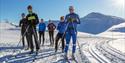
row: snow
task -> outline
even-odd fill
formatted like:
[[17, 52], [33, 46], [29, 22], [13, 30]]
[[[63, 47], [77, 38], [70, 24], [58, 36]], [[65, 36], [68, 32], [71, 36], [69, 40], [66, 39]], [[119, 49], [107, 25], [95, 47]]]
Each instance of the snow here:
[[[14, 42], [18, 42], [20, 37], [20, 33], [21, 35], [20, 30], [16, 30], [16, 29], [16, 27], [11, 25], [8, 23], [0, 23], [0, 42], [2, 43], [6, 43], [10, 42], [8, 43]], [[15, 30], [11, 30], [14, 29], [15, 29]]]
[[[22, 46], [21, 42], [19, 46], [17, 46], [17, 45], [20, 39], [20, 30], [19, 30], [14, 26], [10, 25], [12, 24], [6, 23], [0, 23], [0, 62], [5, 63], [8, 61], [10, 63], [31, 63], [35, 56], [33, 55], [28, 55], [28, 52], [31, 50], [22, 50], [21, 46]], [[104, 33], [108, 34], [108, 36], [103, 33], [96, 36], [92, 34], [82, 32], [78, 32], [78, 36], [76, 48], [76, 53], [75, 55], [78, 62], [79, 63], [99, 63], [99, 61], [89, 52], [92, 50], [96, 50], [96, 44], [99, 43], [104, 42], [109, 39], [113, 37], [112, 36], [112, 35], [109, 34], [113, 32], [106, 32]], [[48, 32], [46, 32], [45, 35], [46, 39], [45, 37], [45, 46], [41, 46], [40, 49], [38, 56], [35, 57], [37, 58], [34, 63], [64, 63], [64, 60], [62, 56], [63, 55], [65, 54], [61, 53], [61, 48], [59, 45], [59, 49], [57, 53], [54, 52], [54, 47], [48, 45], [51, 43], [49, 41]], [[124, 36], [121, 36], [125, 33], [118, 32], [114, 32], [115, 33], [113, 34], [117, 36], [113, 36], [114, 37], [116, 38], [114, 39], [118, 39], [118, 40], [109, 42], [109, 45], [114, 48], [116, 48], [116, 44], [118, 46], [117, 50], [123, 51], [124, 54], [125, 48], [123, 47], [125, 43], [123, 43], [125, 34]], [[70, 42], [71, 46], [70, 44], [68, 55], [70, 59], [72, 52], [71, 54], [72, 46], [72, 41]], [[56, 36], [57, 32], [56, 31], [54, 36]], [[78, 44], [79, 42], [80, 47], [79, 49]], [[94, 47], [94, 49], [89, 49], [92, 47]], [[18, 57], [13, 57], [13, 55], [17, 56]], [[121, 39], [120, 40], [118, 36], [120, 36]], [[105, 38], [105, 37], [111, 37], [110, 38]], [[94, 51], [97, 52], [98, 54], [98, 51]], [[104, 55], [103, 57], [105, 57]]]
[[[35, 58], [32, 56], [26, 54], [30, 51], [28, 50], [26, 51], [21, 49], [22, 44], [20, 41], [20, 43], [19, 42], [20, 38], [20, 30], [17, 30], [15, 26], [14, 26], [9, 23], [0, 23], [0, 59], [1, 59], [0, 61], [4, 63], [8, 62], [12, 63], [10, 62], [15, 63], [24, 63], [22, 62], [26, 63], [24, 62], [28, 63], [33, 62], [31, 61]], [[48, 32], [46, 32], [45, 35], [46, 35], [46, 39], [45, 42], [46, 40], [45, 46], [41, 46], [39, 53], [37, 57], [37, 61], [34, 62], [37, 63], [42, 63], [40, 62], [44, 63], [48, 63], [52, 62], [55, 63], [59, 63], [63, 61], [64, 60], [60, 60], [64, 58], [63, 57], [59, 57], [62, 55], [61, 50], [58, 50], [57, 54], [56, 52], [55, 54], [54, 47], [49, 46], [49, 41]], [[11, 55], [16, 55], [17, 57], [15, 58]], [[82, 34], [86, 35], [88, 33], [79, 33]], [[78, 49], [77, 51], [77, 55], [79, 55], [78, 57], [80, 56], [78, 52]], [[19, 43], [20, 45], [18, 47], [17, 44]], [[70, 52], [69, 55], [72, 53], [69, 51]], [[57, 31], [55, 34], [56, 36]]]
[[125, 23], [120, 23], [122, 24], [115, 25], [108, 29], [107, 31], [113, 30], [113, 29], [125, 27]]
[[113, 32], [107, 31], [109, 32], [104, 32], [97, 35], [98, 36], [100, 36], [105, 37], [118, 39], [118, 38], [122, 39], [121, 38], [125, 39], [125, 33], [117, 32]]
[[12, 25], [8, 23], [0, 22], [0, 29], [6, 29], [15, 28], [15, 26], [12, 26]]
[[110, 42], [109, 41], [109, 45], [113, 47], [114, 48], [115, 48], [125, 54], [125, 39], [116, 39], [118, 40], [114, 40]]
[[[112, 46], [114, 48], [121, 51], [122, 53], [125, 53], [125, 32], [121, 32], [121, 30], [120, 30], [121, 28], [124, 28], [123, 30], [125, 30], [125, 23], [121, 23], [122, 24], [115, 25], [108, 29], [107, 31], [104, 32], [97, 35], [97, 36], [108, 37], [108, 38], [116, 39], [109, 42], [110, 46]], [[114, 31], [115, 29], [116, 31]], [[118, 30], [118, 29], [120, 29]]]

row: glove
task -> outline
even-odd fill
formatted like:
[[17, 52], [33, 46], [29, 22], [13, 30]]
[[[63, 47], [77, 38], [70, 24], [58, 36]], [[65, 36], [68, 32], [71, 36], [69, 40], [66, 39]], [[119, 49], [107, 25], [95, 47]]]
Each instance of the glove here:
[[31, 25], [35, 25], [36, 24], [34, 20], [31, 20], [30, 23]]
[[73, 18], [68, 18], [68, 20], [66, 21], [70, 22], [74, 22], [76, 20]]

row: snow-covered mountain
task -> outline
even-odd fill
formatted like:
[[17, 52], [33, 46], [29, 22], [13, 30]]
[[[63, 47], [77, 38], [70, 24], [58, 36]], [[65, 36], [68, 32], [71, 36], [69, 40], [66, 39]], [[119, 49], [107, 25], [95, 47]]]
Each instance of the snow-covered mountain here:
[[121, 18], [113, 16], [105, 15], [100, 13], [94, 12], [91, 13], [86, 16], [82, 18], [81, 19], [81, 23], [78, 27], [78, 30], [82, 32], [90, 33], [94, 34], [98, 34], [105, 31], [114, 25], [115, 25], [125, 22], [125, 20]]
[[0, 22], [0, 29], [4, 29], [11, 30], [19, 30], [20, 28], [16, 25], [12, 23], [6, 22]]
[[125, 33], [125, 22], [117, 25], [115, 25], [113, 26], [106, 31], [118, 32], [122, 32]]
[[125, 40], [125, 22], [122, 23], [117, 25], [115, 25], [111, 27], [107, 30], [106, 31], [99, 34], [97, 35], [100, 36], [114, 38], [124, 38]]

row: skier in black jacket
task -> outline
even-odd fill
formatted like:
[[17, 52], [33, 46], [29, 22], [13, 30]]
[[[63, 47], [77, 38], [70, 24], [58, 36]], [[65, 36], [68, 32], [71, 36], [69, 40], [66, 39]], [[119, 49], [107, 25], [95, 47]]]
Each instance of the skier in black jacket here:
[[28, 37], [26, 31], [28, 24], [27, 19], [26, 21], [25, 14], [23, 12], [21, 15], [22, 19], [20, 20], [19, 27], [21, 27], [21, 32], [22, 40], [23, 48], [24, 48], [26, 44], [25, 43], [24, 37], [25, 38], [26, 36], [28, 46], [27, 50], [29, 47], [29, 43], [27, 37]]
[[53, 46], [54, 44], [54, 30], [56, 29], [56, 25], [50, 20], [49, 19], [49, 23], [47, 27], [48, 27], [49, 35], [50, 42], [50, 46]]
[[30, 47], [31, 51], [30, 53], [31, 55], [34, 51], [34, 47], [33, 43], [32, 36], [34, 36], [36, 48], [35, 46], [36, 49], [36, 52], [38, 52], [38, 51], [40, 47], [39, 48], [39, 43], [36, 29], [36, 25], [40, 22], [39, 21], [37, 14], [33, 13], [32, 8], [32, 6], [30, 4], [27, 8], [29, 13], [26, 17], [27, 20], [29, 25], [28, 34], [28, 39], [30, 43]]

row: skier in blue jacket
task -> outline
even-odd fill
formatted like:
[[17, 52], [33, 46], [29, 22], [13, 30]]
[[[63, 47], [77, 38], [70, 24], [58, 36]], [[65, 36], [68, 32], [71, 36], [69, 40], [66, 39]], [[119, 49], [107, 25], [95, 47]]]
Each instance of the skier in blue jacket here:
[[58, 42], [60, 38], [62, 42], [62, 52], [64, 52], [64, 48], [65, 44], [64, 40], [65, 34], [65, 27], [66, 25], [64, 21], [64, 16], [61, 16], [60, 18], [60, 22], [58, 24], [57, 28], [58, 32], [56, 36], [55, 43], [55, 52], [57, 52], [58, 46]]
[[68, 50], [71, 37], [72, 37], [73, 44], [72, 53], [72, 59], [75, 59], [74, 54], [76, 49], [76, 45], [77, 33], [77, 24], [80, 24], [80, 20], [78, 15], [75, 13], [74, 12], [74, 7], [72, 6], [69, 7], [69, 12], [70, 12], [67, 16], [66, 14], [65, 20], [67, 28], [66, 33], [66, 44], [64, 52], [65, 50], [65, 58], [68, 59], [67, 54]]
[[43, 19], [42, 18], [39, 24], [39, 40], [41, 45], [41, 35], [43, 38], [42, 46], [43, 44], [44, 46], [45, 36], [46, 24], [45, 24]]

